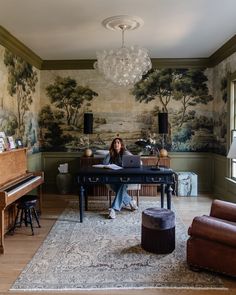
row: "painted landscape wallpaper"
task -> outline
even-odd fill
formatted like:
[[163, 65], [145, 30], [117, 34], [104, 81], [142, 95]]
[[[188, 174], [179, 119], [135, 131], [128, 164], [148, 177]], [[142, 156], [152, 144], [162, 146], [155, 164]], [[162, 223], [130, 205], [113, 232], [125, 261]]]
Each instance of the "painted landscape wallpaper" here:
[[[128, 148], [132, 151], [137, 153], [144, 150], [137, 143], [140, 139], [144, 140], [153, 148], [161, 148], [163, 143], [163, 136], [158, 133], [158, 112], [168, 112], [168, 134], [164, 136], [164, 147], [169, 151], [181, 152], [186, 151], [196, 151], [201, 152], [212, 151], [225, 156], [226, 150], [227, 81], [227, 75], [236, 71], [236, 54], [232, 55], [214, 68], [208, 69], [153, 69], [143, 77], [141, 81], [131, 87], [120, 87], [106, 80], [95, 70], [76, 70], [40, 71], [35, 68], [0, 45], [0, 131], [5, 132], [7, 136], [21, 139], [31, 152], [48, 151], [81, 151], [89, 145], [93, 150], [100, 149], [107, 149], [112, 139], [118, 135], [124, 139]], [[93, 112], [94, 122], [93, 134], [89, 135], [83, 134], [83, 117], [85, 112]]]

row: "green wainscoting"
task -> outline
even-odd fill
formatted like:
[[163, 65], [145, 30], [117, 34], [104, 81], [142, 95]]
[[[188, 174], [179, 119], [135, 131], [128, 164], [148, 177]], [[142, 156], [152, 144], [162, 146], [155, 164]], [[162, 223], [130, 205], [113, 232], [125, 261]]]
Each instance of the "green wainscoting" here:
[[213, 179], [213, 189], [215, 197], [217, 197], [221, 199], [233, 202], [236, 202], [236, 182], [228, 178], [230, 169], [229, 168], [230, 164], [230, 160], [228, 159], [224, 156], [213, 154], [213, 163], [214, 167], [213, 172], [214, 170]]
[[[233, 181], [227, 178], [229, 175], [229, 161], [225, 156], [209, 153], [194, 153], [181, 152], [177, 153], [169, 153], [171, 161], [170, 162], [171, 168], [175, 171], [190, 171], [196, 173], [198, 176], [198, 191], [206, 193], [214, 193], [216, 198], [224, 199], [229, 201], [236, 202], [236, 182]], [[79, 157], [83, 154], [75, 152], [73, 153], [63, 152], [47, 152], [34, 154], [28, 156], [28, 170], [31, 171], [43, 170], [45, 174], [45, 183], [43, 186], [45, 192], [57, 192], [56, 183], [56, 177], [58, 173], [58, 167], [60, 164], [67, 163], [69, 164], [69, 172], [74, 173], [78, 170], [79, 162]]]
[[213, 190], [212, 183], [213, 169], [212, 154], [210, 153], [204, 153], [184, 152], [180, 152], [178, 153], [171, 153], [169, 154], [171, 159], [171, 167], [173, 170], [178, 172], [183, 171], [188, 171], [196, 173], [198, 176], [198, 191], [201, 192], [212, 192]]
[[[180, 153], [170, 153], [171, 163], [171, 168], [176, 171], [190, 171], [196, 173], [198, 176], [198, 188], [199, 192], [213, 192], [213, 159], [211, 153]], [[44, 192], [56, 192], [56, 177], [58, 173], [58, 167], [60, 164], [67, 163], [69, 164], [69, 173], [75, 173], [78, 169], [80, 153], [54, 152], [46, 152], [42, 154], [42, 169], [45, 173], [45, 177]]]
[[42, 153], [42, 170], [44, 171], [45, 175], [45, 183], [43, 187], [45, 192], [57, 192], [56, 181], [56, 177], [59, 172], [58, 169], [59, 165], [64, 163], [68, 163], [69, 169], [69, 173], [74, 173], [78, 171], [79, 163], [79, 157], [83, 154], [76, 152], [46, 152]]
[[27, 166], [28, 171], [40, 171], [44, 170], [42, 168], [42, 154], [40, 153], [34, 153], [36, 154], [32, 154], [28, 155], [28, 162], [27, 164], [28, 168]]

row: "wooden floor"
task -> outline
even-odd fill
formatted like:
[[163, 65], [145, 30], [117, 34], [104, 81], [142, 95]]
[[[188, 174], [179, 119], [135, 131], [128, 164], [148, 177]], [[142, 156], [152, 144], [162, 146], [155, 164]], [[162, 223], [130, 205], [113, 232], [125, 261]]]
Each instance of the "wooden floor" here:
[[[23, 227], [12, 236], [7, 234], [5, 237], [5, 254], [0, 256], [0, 295], [9, 294], [15, 295], [36, 294], [53, 295], [58, 294], [62, 295], [67, 294], [100, 294], [98, 295], [107, 294], [116, 295], [121, 294], [134, 295], [160, 295], [173, 294], [192, 295], [196, 294], [201, 295], [210, 294], [228, 294], [226, 295], [236, 294], [236, 279], [233, 279], [222, 277], [227, 290], [210, 290], [168, 289], [154, 289], [132, 290], [85, 291], [55, 292], [50, 291], [48, 292], [14, 292], [8, 291], [13, 283], [26, 265], [31, 259], [34, 254], [47, 235], [57, 218], [65, 207], [67, 203], [74, 196], [44, 195], [43, 209], [43, 213], [40, 219], [41, 227], [40, 229], [35, 228], [35, 236], [31, 236], [29, 227], [26, 229]], [[199, 215], [208, 214], [212, 200], [211, 196], [201, 195], [197, 197], [173, 197], [173, 201], [178, 212], [187, 227], [191, 224], [193, 217]]]

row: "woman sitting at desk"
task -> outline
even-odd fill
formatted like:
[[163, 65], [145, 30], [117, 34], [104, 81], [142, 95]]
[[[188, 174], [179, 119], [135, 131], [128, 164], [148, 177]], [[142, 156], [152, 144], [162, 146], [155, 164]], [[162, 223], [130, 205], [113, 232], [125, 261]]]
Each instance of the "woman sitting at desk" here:
[[[129, 204], [131, 211], [138, 209], [135, 200], [132, 199], [127, 192], [128, 185], [126, 184], [110, 184], [110, 188], [115, 192], [115, 197], [112, 203], [111, 208], [109, 208], [109, 213], [108, 218], [114, 219], [116, 216], [116, 212], [114, 211], [120, 211], [123, 205], [128, 206]], [[114, 139], [113, 140], [109, 149], [109, 153], [105, 158], [103, 162], [105, 164], [115, 164], [121, 166], [122, 166], [122, 156], [125, 155], [131, 155], [131, 153], [126, 149], [122, 139], [118, 137]]]

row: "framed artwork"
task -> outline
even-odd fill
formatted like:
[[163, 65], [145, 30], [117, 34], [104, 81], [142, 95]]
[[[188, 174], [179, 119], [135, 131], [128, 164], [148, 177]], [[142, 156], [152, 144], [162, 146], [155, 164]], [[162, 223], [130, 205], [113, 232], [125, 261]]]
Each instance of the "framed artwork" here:
[[4, 138], [5, 140], [6, 137], [5, 132], [0, 132], [0, 138]]
[[7, 149], [7, 144], [5, 139], [1, 137], [0, 138], [0, 142], [1, 148], [0, 146], [1, 151], [3, 151]]
[[18, 148], [22, 148], [23, 146], [22, 140], [18, 138], [18, 139], [15, 140], [16, 147]]
[[13, 149], [16, 148], [15, 142], [13, 137], [11, 136], [6, 137], [8, 138], [9, 148], [9, 149]]
[[0, 153], [4, 151], [5, 151], [5, 146], [1, 141], [0, 143]]

